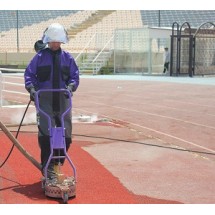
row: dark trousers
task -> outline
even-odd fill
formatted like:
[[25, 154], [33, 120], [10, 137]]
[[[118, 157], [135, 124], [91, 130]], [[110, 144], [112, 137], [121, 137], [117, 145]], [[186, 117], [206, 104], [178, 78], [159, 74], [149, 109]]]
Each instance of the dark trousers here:
[[[41, 151], [41, 159], [42, 171], [45, 166], [49, 158], [51, 152], [50, 147], [50, 138], [47, 136], [38, 136], [38, 140]], [[60, 163], [63, 164], [65, 160], [64, 158], [59, 158], [61, 159], [52, 159], [50, 163], [51, 165]], [[72, 141], [71, 138], [65, 138], [66, 146], [66, 150], [67, 152], [69, 148]], [[54, 155], [59, 156], [64, 156], [64, 151], [62, 150], [56, 150], [55, 152], [54, 150]]]
[[167, 63], [164, 63], [164, 68], [163, 72], [164, 74], [167, 70], [168, 72], [169, 66], [169, 62], [165, 62]]
[[[46, 113], [50, 116], [51, 122], [51, 127], [61, 127], [61, 121], [60, 119], [62, 114], [67, 108], [69, 104], [69, 100], [64, 97], [66, 96], [62, 93], [60, 97], [59, 102], [60, 106], [56, 105], [52, 105], [54, 101], [52, 93], [46, 93], [42, 94], [41, 92], [40, 99], [40, 108]], [[44, 114], [39, 113], [37, 114], [38, 120], [38, 140], [41, 151], [41, 164], [43, 169], [49, 158], [51, 150], [50, 143], [49, 130], [49, 126], [47, 118]], [[66, 114], [64, 118], [65, 138], [66, 150], [68, 150], [70, 145], [72, 142], [72, 136], [71, 138], [72, 131], [71, 112], [67, 114]], [[58, 150], [54, 150], [54, 155], [59, 156], [64, 155], [62, 149]], [[52, 165], [58, 163], [60, 163], [56, 159], [52, 159], [51, 164]], [[60, 159], [60, 161], [63, 165], [65, 159]], [[58, 109], [55, 108], [57, 107]]]

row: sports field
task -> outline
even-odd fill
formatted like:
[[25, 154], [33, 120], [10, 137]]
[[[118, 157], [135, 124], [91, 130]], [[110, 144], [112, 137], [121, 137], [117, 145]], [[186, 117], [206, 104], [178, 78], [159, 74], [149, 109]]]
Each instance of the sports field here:
[[[215, 77], [198, 77], [194, 78], [182, 77], [116, 76], [81, 76], [80, 87], [73, 95], [73, 144], [68, 152], [76, 166], [78, 179], [76, 198], [70, 199], [68, 203], [75, 204], [109, 204], [146, 204], [150, 203], [163, 204], [171, 204], [175, 203], [184, 204], [214, 204], [215, 200], [213, 183], [215, 179], [214, 167], [215, 163], [215, 139], [214, 135], [215, 123], [215, 101], [214, 97], [215, 91]], [[5, 165], [0, 170], [0, 203], [5, 204], [21, 203], [32, 204], [61, 203], [61, 200], [46, 197], [41, 189], [40, 172], [15, 148]], [[3, 97], [5, 101], [10, 101], [10, 104], [1, 107], [0, 116], [2, 121], [14, 135], [30, 97], [24, 88], [23, 75], [9, 74], [4, 74], [4, 86]], [[32, 102], [27, 113], [26, 118], [20, 132], [18, 139], [25, 149], [39, 161], [39, 149], [37, 141], [37, 128], [35, 124], [35, 109]], [[4, 133], [0, 132], [1, 142], [0, 161], [2, 164], [12, 145]]]

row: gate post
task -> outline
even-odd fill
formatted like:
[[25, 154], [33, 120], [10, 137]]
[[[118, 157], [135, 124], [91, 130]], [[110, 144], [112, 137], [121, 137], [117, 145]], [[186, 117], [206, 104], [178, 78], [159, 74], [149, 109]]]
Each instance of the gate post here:
[[[175, 39], [174, 31], [175, 24], [177, 28], [177, 33], [176, 37], [178, 36], [179, 28], [179, 24], [176, 22], [175, 21], [172, 25], [172, 31], [171, 40], [171, 44], [170, 59], [170, 76], [172, 76], [173, 72], [173, 57], [174, 43], [174, 37]], [[177, 44], [177, 51], [178, 49], [178, 42]]]

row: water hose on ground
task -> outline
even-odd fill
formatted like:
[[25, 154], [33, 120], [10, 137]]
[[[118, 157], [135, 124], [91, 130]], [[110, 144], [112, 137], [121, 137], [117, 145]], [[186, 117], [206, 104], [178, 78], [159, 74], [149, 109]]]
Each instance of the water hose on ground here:
[[7, 128], [0, 120], [0, 127], [5, 134], [17, 148], [34, 166], [40, 170], [42, 169], [42, 167], [40, 163], [32, 157], [33, 156], [29, 154], [23, 147], [19, 142]]

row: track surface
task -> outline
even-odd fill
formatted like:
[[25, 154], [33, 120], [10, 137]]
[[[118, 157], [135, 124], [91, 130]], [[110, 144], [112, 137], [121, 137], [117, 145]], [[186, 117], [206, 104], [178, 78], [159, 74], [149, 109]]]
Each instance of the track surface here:
[[[110, 77], [106, 78], [98, 77], [81, 77], [80, 87], [73, 97], [73, 116], [89, 116], [98, 120], [89, 123], [73, 122], [73, 144], [69, 152], [76, 166], [78, 175], [77, 198], [68, 200], [70, 204], [85, 203], [171, 203], [215, 203], [213, 183], [215, 179], [214, 167], [215, 155], [214, 135], [215, 123], [214, 99], [215, 89], [213, 78], [176, 78], [172, 77], [148, 78], [139, 77], [139, 80], [131, 80], [133, 77]], [[12, 155], [0, 173], [0, 203], [60, 203], [61, 200], [47, 198], [42, 191], [40, 181], [40, 172], [34, 167], [15, 149]], [[24, 89], [22, 76], [4, 75], [4, 99], [26, 105], [28, 102], [29, 96]], [[37, 126], [24, 126], [20, 135], [20, 141], [29, 152], [39, 161], [39, 150], [36, 136]], [[15, 107], [3, 107], [0, 112], [1, 120], [6, 124], [15, 124], [20, 122], [25, 106]], [[3, 161], [11, 146], [10, 142], [1, 131], [0, 135], [2, 148], [0, 155], [0, 161]], [[33, 106], [28, 111], [25, 123], [32, 121], [35, 117], [35, 110]], [[18, 127], [10, 127], [13, 132]]]

